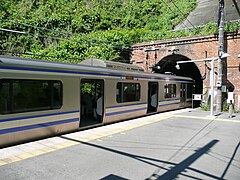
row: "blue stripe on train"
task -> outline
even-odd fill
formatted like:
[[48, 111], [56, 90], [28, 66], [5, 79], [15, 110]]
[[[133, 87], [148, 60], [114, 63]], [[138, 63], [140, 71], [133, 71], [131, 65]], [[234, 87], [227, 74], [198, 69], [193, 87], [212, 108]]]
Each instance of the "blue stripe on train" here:
[[180, 100], [180, 98], [174, 98], [176, 99], [171, 99], [161, 100], [158, 102], [166, 102], [171, 101]]
[[38, 115], [32, 116], [28, 116], [22, 117], [12, 118], [4, 119], [0, 120], [0, 123], [3, 122], [13, 121], [22, 120], [34, 118], [47, 117], [49, 116], [62, 115], [74, 113], [78, 113], [81, 111], [77, 110], [73, 110], [75, 111], [62, 112], [47, 114]]
[[121, 114], [133, 112], [138, 111], [144, 110], [148, 109], [145, 107], [143, 108], [141, 108], [130, 110], [119, 111], [110, 113], [106, 113], [106, 116], [111, 116]]
[[142, 102], [144, 103], [140, 103], [130, 104], [122, 105], [110, 106], [106, 107], [107, 109], [116, 108], [122, 107], [135, 106], [140, 105], [147, 104], [147, 102]]
[[[22, 131], [40, 128], [46, 127], [63, 124], [74, 122], [78, 122], [79, 120], [79, 118], [74, 118], [70, 119], [51, 122], [44, 123], [31, 125], [24, 126], [11, 128], [0, 130], [0, 134], [4, 134]], [[34, 116], [20, 117], [16, 118], [12, 118], [0, 120], [0, 122], [14, 121], [18, 120], [22, 120], [26, 119], [44, 117], [51, 116], [68, 114], [80, 112], [79, 110], [73, 110], [75, 111], [63, 112], [48, 114], [46, 114]], [[130, 110], [119, 111], [110, 113], [106, 113], [106, 116], [110, 116], [122, 114], [139, 111], [146, 110], [147, 110], [147, 107], [143, 107], [143, 108], [134, 109]], [[159, 107], [163, 106], [167, 106], [176, 104], [180, 104], [180, 102], [176, 102], [172, 103], [159, 105]], [[147, 103], [138, 103], [136, 104], [132, 104], [132, 107], [134, 105], [138, 105], [145, 104]], [[113, 108], [117, 107], [117, 106], [110, 107], [107, 108]], [[124, 105], [127, 106], [131, 106], [131, 105]], [[122, 107], [120, 106], [118, 106], [118, 107]], [[164, 101], [159, 101], [162, 102]], [[167, 99], [166, 101], [168, 101]]]
[[93, 75], [109, 76], [118, 77], [123, 77], [123, 75], [119, 74], [106, 74], [100, 73], [86, 72], [65, 70], [58, 70], [48, 69], [34, 68], [18, 67], [5, 66], [1, 66], [0, 69], [17, 70], [29, 71], [42, 72], [60, 73], [71, 74], [76, 74]]
[[160, 104], [159, 107], [166, 106], [175, 105], [176, 104], [180, 104], [180, 102], [173, 102], [175, 103], [164, 104]]
[[79, 120], [79, 118], [73, 118], [71, 119], [63, 120], [51, 122], [44, 123], [31, 125], [24, 126], [11, 128], [0, 130], [0, 135], [5, 134], [16, 132], [22, 131], [35, 129], [40, 128], [52, 126], [57, 125], [69, 123], [76, 122], [80, 121]]

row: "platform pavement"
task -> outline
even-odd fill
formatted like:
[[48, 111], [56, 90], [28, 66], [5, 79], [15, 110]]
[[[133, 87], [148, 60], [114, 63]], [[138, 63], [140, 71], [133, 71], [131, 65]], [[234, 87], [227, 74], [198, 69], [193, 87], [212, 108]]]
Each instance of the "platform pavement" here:
[[[209, 111], [205, 111], [200, 108], [196, 108], [194, 109], [189, 109], [188, 111], [181, 113], [181, 116], [184, 117], [185, 115], [189, 117], [195, 118], [208, 119], [212, 119], [222, 121], [220, 120], [225, 121], [240, 121], [240, 113], [233, 113], [232, 118], [229, 117], [229, 113], [227, 112], [222, 112], [220, 113], [214, 112], [214, 116], [212, 117], [211, 118], [210, 113]], [[179, 115], [178, 117], [180, 117]]]
[[[171, 117], [186, 118], [190, 118], [211, 120], [236, 122], [240, 121], [240, 114], [234, 114], [234, 118], [228, 118], [228, 113], [222, 113], [214, 117], [209, 117], [209, 111], [202, 111], [200, 108], [194, 109], [186, 109], [178, 110], [174, 111], [166, 112], [138, 118], [131, 120], [121, 122], [95, 128], [77, 132], [64, 135], [65, 139], [58, 136], [49, 138], [27, 143], [9, 147], [0, 149], [0, 166], [8, 164], [26, 159], [40, 155], [59, 150], [65, 148], [73, 146], [82, 142], [87, 142], [107, 136], [110, 136], [117, 133], [123, 133], [128, 130], [150, 124], [171, 118]], [[67, 139], [75, 139], [79, 141], [70, 141]]]

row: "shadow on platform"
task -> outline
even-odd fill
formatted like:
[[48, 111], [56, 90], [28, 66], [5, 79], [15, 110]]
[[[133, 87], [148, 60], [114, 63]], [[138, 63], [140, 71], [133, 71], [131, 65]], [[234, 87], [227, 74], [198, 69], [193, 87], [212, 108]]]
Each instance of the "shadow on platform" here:
[[111, 174], [105, 177], [100, 179], [101, 180], [127, 180], [129, 179], [122, 178], [122, 177]]
[[236, 157], [237, 150], [238, 150], [240, 146], [240, 142], [239, 142], [236, 147], [230, 160], [222, 175], [220, 179], [223, 179], [227, 172], [229, 168], [232, 163], [232, 160], [233, 162], [235, 155]]
[[[173, 179], [180, 175], [190, 178], [194, 179], [198, 179], [198, 178], [188, 175], [185, 173], [187, 169], [194, 172], [201, 174], [209, 178], [216, 179], [223, 179], [225, 173], [221, 176], [223, 177], [218, 177], [214, 175], [208, 173], [194, 168], [192, 168], [189, 166], [203, 155], [208, 153], [208, 152], [215, 144], [219, 142], [219, 140], [213, 140], [211, 141], [203, 147], [195, 151], [195, 153], [191, 155], [181, 162], [177, 164], [177, 163], [170, 162], [162, 160], [156, 159], [150, 157], [146, 157], [133, 154], [125, 152], [95, 144], [87, 142], [80, 141], [75, 139], [63, 136], [60, 136], [61, 138], [72, 141], [78, 142], [82, 144], [97, 148], [114, 153], [133, 158], [134, 159], [153, 166], [166, 171], [166, 172], [161, 175], [156, 174], [152, 174], [151, 177], [155, 177], [155, 179]], [[170, 169], [163, 166], [160, 166], [159, 163], [165, 164], [172, 166]], [[108, 179], [115, 176], [111, 174], [103, 178], [103, 180]], [[116, 176], [115, 178], [116, 179], [123, 180], [126, 178]], [[229, 167], [231, 163], [232, 162], [229, 162]], [[226, 172], [228, 168], [227, 166], [226, 170]], [[149, 161], [153, 161], [154, 162], [149, 162]]]

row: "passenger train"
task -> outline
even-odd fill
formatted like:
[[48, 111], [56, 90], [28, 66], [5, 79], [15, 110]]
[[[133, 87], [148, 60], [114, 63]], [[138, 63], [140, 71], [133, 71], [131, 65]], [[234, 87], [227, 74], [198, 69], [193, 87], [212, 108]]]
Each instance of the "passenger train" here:
[[95, 59], [86, 60], [79, 64], [60, 63], [13, 57], [0, 56], [0, 147], [5, 147], [10, 145], [61, 134], [98, 126], [159, 112], [187, 107], [191, 106], [194, 81], [190, 78], [170, 75], [143, 72], [139, 67], [133, 65], [120, 63], [103, 61]]

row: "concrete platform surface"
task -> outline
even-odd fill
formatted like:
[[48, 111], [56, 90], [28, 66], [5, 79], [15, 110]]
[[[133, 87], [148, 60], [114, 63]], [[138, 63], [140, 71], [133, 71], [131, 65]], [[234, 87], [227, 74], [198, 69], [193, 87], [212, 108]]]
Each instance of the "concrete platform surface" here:
[[6, 148], [0, 149], [0, 179], [6, 180], [17, 179], [108, 179], [117, 179], [121, 180], [126, 179], [235, 179], [240, 179], [240, 114], [235, 114], [233, 118], [229, 118], [226, 112], [214, 117], [208, 117], [209, 112], [203, 111], [199, 109], [184, 109], [175, 111], [167, 112], [139, 118], [96, 128], [19, 145]]

